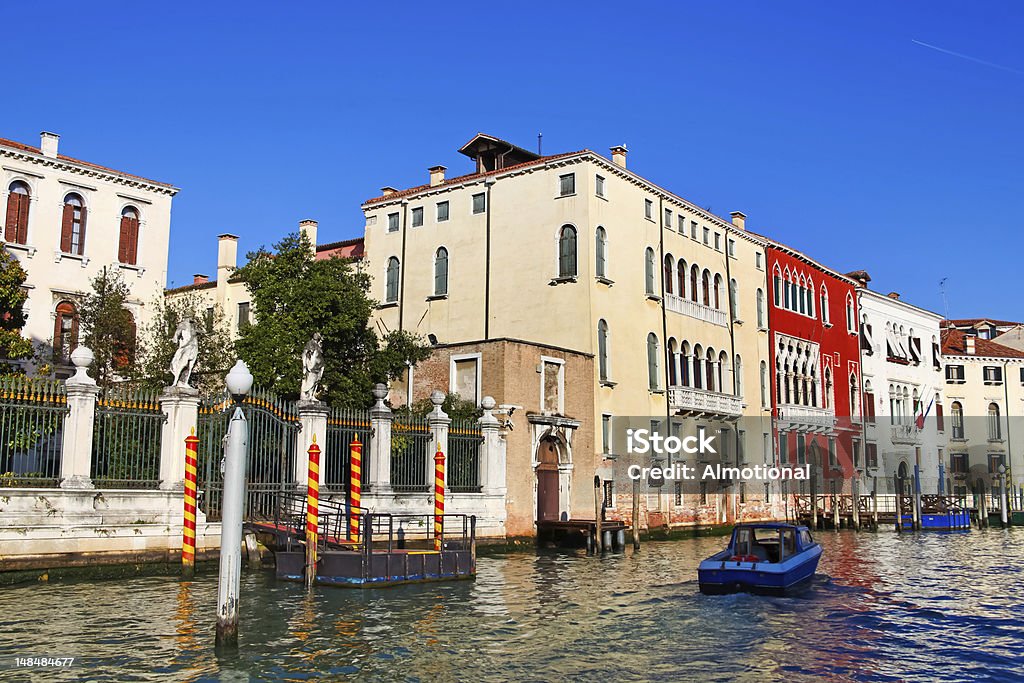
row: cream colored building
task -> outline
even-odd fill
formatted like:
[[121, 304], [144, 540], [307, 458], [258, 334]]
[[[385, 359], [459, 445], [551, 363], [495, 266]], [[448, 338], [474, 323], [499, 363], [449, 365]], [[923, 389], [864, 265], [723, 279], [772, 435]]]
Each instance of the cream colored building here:
[[947, 328], [942, 331], [942, 348], [945, 382], [945, 400], [949, 406], [948, 425], [949, 440], [948, 483], [955, 495], [967, 495], [979, 477], [992, 476], [1001, 463], [1009, 467], [1009, 479], [1017, 493], [1016, 509], [1020, 509], [1020, 487], [1024, 485], [1024, 425], [1021, 417], [1024, 413], [1024, 352], [971, 334], [955, 328]]
[[[530, 434], [529, 442], [508, 449], [508, 479], [530, 481], [532, 499], [511, 501], [508, 505], [546, 515], [593, 518], [593, 475], [612, 481], [616, 457], [603, 435], [610, 417], [646, 416], [682, 434], [704, 429], [720, 430], [735, 445], [726, 457], [754, 463], [772, 461], [766, 365], [768, 329], [763, 239], [746, 232], [742, 213], [726, 221], [627, 169], [625, 147], [612, 147], [611, 160], [588, 150], [544, 157], [481, 133], [459, 150], [477, 164], [472, 173], [448, 179], [444, 166], [430, 167], [424, 185], [401, 191], [388, 187], [364, 205], [366, 266], [373, 279], [371, 296], [379, 302], [378, 325], [420, 334], [440, 347], [514, 340], [535, 347], [515, 372], [533, 387], [534, 401], [513, 407], [516, 430]], [[644, 502], [657, 523], [743, 515], [738, 496], [727, 506], [715, 496], [666, 489]], [[481, 354], [445, 354], [446, 368], [418, 367], [411, 371], [448, 379], [448, 389], [477, 400], [488, 394], [507, 404], [494, 379], [484, 372]], [[554, 450], [561, 474], [557, 502], [546, 505], [536, 483], [548, 452]], [[582, 387], [563, 383], [564, 355], [593, 357], [592, 380]], [[420, 398], [421, 383], [413, 379], [392, 387], [393, 403]], [[578, 405], [575, 394], [594, 395], [587, 407], [568, 415], [565, 405]], [[615, 506], [622, 502], [609, 491], [608, 502]]]
[[43, 132], [39, 148], [0, 138], [0, 170], [3, 180], [0, 197], [6, 210], [0, 216], [4, 246], [16, 256], [27, 272], [27, 321], [23, 332], [42, 352], [52, 347], [65, 362], [78, 340], [78, 309], [81, 298], [91, 289], [91, 280], [105, 268], [119, 272], [131, 291], [128, 307], [138, 327], [144, 325], [153, 302], [162, 294], [167, 273], [171, 202], [179, 189], [172, 186], [69, 157], [58, 152], [59, 135]]

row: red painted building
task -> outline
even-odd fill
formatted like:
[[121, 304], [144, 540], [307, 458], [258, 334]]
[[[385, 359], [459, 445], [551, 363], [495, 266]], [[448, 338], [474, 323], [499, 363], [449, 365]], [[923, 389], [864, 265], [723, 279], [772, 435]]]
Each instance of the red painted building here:
[[[775, 371], [771, 373], [773, 430], [780, 462], [795, 464], [811, 463], [816, 493], [849, 492], [849, 480], [856, 466], [861, 466], [861, 382], [859, 356], [858, 318], [854, 281], [824, 267], [798, 252], [782, 245], [770, 243], [767, 247], [769, 317], [769, 364]], [[810, 484], [802, 484], [790, 493], [810, 492]]]

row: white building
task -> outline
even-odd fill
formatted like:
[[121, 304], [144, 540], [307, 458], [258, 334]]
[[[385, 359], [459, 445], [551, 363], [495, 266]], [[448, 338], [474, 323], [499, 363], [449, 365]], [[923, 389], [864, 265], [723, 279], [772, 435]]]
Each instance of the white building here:
[[23, 333], [42, 351], [52, 347], [58, 360], [66, 361], [79, 339], [78, 311], [81, 298], [90, 288], [90, 281], [106, 267], [120, 272], [131, 291], [128, 307], [138, 327], [146, 323], [148, 309], [162, 295], [167, 272], [171, 201], [178, 188], [58, 154], [59, 135], [43, 132], [39, 148], [0, 138], [0, 199], [6, 208], [0, 230], [4, 246], [17, 257], [28, 274], [27, 320]]
[[[870, 278], [865, 271], [849, 274], [859, 281], [858, 293], [861, 318], [860, 332], [863, 385], [863, 413], [865, 428], [865, 469], [867, 490], [871, 490], [877, 476], [878, 492], [892, 492], [894, 474], [899, 474], [910, 487], [917, 467], [920, 473], [922, 494], [934, 494], [946, 488], [940, 481], [947, 466], [940, 331], [941, 316], [900, 300], [898, 293], [884, 295], [866, 288]], [[923, 428], [918, 428], [915, 417], [927, 412]]]

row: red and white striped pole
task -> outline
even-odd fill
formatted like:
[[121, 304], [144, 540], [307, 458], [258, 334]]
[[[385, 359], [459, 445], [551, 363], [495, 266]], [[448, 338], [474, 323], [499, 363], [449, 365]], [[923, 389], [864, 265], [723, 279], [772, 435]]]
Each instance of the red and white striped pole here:
[[359, 538], [359, 519], [361, 495], [361, 457], [362, 445], [355, 435], [350, 445], [350, 455], [349, 524], [348, 539], [357, 542]]
[[197, 463], [197, 454], [199, 439], [192, 428], [190, 435], [185, 440], [185, 467], [184, 500], [183, 535], [182, 546], [182, 573], [184, 577], [191, 578], [194, 574], [196, 538]]
[[305, 577], [306, 585], [311, 587], [314, 583], [316, 574], [318, 531], [319, 517], [318, 512], [320, 448], [316, 442], [316, 437], [314, 433], [308, 452], [308, 479], [306, 533], [306, 565]]
[[434, 506], [434, 544], [436, 552], [442, 549], [443, 530], [444, 500], [445, 494], [445, 457], [439, 445], [436, 453], [434, 457], [435, 469]]

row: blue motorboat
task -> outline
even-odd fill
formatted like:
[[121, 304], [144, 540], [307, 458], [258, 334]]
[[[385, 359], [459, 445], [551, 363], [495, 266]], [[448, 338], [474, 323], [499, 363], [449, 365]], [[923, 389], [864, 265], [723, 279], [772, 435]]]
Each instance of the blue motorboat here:
[[814, 541], [807, 527], [781, 523], [744, 523], [734, 527], [729, 545], [726, 549], [701, 562], [698, 569], [700, 592], [707, 594], [720, 594], [742, 592], [776, 595], [790, 594], [806, 587], [814, 576], [822, 551], [821, 546]]

